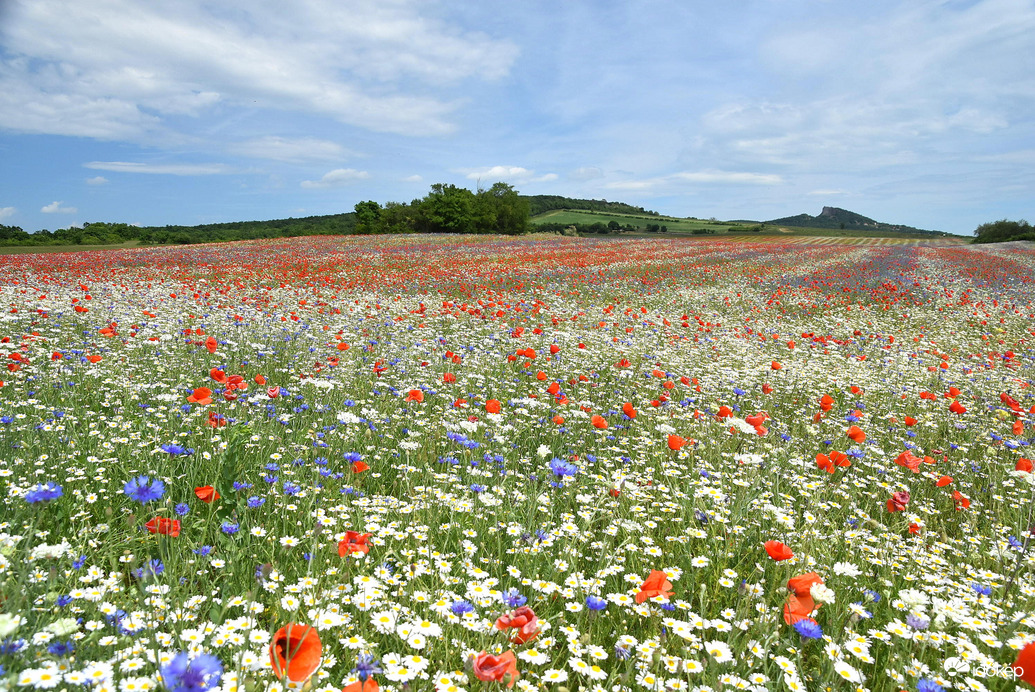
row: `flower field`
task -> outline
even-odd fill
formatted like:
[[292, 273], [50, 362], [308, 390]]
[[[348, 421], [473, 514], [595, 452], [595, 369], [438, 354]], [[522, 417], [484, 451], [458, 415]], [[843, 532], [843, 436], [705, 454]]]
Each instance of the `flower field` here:
[[824, 244], [755, 241], [386, 236], [319, 237], [228, 245], [2, 257], [0, 422], [0, 689], [244, 691], [306, 687], [314, 692], [389, 690], [1008, 690], [1035, 680], [1034, 502], [1035, 250], [1029, 247]]

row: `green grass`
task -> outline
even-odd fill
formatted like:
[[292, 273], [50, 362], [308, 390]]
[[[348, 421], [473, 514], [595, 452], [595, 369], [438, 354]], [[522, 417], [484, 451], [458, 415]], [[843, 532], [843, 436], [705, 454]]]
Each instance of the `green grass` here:
[[86, 251], [125, 249], [134, 248], [140, 245], [138, 241], [129, 241], [119, 244], [91, 245], [59, 245], [37, 246], [0, 246], [0, 255], [28, 254], [45, 253], [62, 253]]

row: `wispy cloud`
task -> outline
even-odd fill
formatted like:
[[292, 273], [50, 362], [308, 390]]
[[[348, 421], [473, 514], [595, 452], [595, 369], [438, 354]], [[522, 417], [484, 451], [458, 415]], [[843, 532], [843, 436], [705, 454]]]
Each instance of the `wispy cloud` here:
[[222, 164], [150, 164], [134, 162], [125, 162], [115, 161], [105, 162], [95, 161], [83, 164], [86, 168], [124, 173], [153, 174], [184, 176], [191, 176], [225, 174], [231, 172], [229, 168]]
[[301, 187], [307, 189], [316, 189], [336, 187], [347, 185], [370, 177], [366, 171], [361, 171], [353, 169], [335, 169], [327, 173], [320, 179], [315, 181], [311, 180], [306, 180], [301, 182]]
[[668, 175], [642, 179], [632, 179], [607, 183], [604, 187], [608, 189], [638, 191], [655, 191], [662, 190], [670, 192], [681, 187], [694, 186], [723, 185], [774, 186], [784, 182], [780, 175], [745, 172], [736, 172], [712, 170], [689, 172], [679, 172]]
[[66, 214], [76, 213], [78, 210], [76, 207], [62, 206], [63, 202], [59, 201], [55, 201], [42, 207], [40, 211], [47, 214], [57, 213]]
[[92, 186], [99, 186], [107, 184], [109, 181], [108, 179], [102, 176], [96, 176], [85, 179], [86, 184]]
[[517, 56], [517, 46], [425, 15], [423, 5], [415, 0], [346, 4], [331, 0], [313, 0], [303, 3], [247, 3], [231, 8], [195, 0], [168, 5], [108, 0], [100, 12], [96, 6], [62, 0], [36, 0], [14, 5], [5, 18], [2, 37], [8, 57], [0, 62], [0, 91], [11, 98], [0, 99], [0, 127], [18, 131], [138, 141], [152, 140], [183, 125], [175, 117], [211, 114], [215, 108], [236, 105], [320, 115], [365, 129], [406, 134], [446, 133], [455, 127], [449, 118], [456, 105], [452, 88], [470, 80], [493, 80], [507, 74]]
[[288, 138], [276, 136], [265, 136], [227, 145], [226, 149], [229, 153], [254, 158], [293, 163], [320, 161], [339, 161], [356, 155], [334, 141], [306, 137], [300, 138]]
[[5, 207], [0, 207], [0, 220], [3, 220], [12, 216], [16, 213], [16, 208], [12, 206]]

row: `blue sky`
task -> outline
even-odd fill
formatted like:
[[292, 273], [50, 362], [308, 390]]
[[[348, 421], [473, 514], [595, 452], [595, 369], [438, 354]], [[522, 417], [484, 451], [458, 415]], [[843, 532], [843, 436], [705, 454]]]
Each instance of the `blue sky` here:
[[839, 206], [880, 220], [969, 235], [978, 224], [1001, 218], [1035, 218], [1035, 2], [1027, 0], [861, 2], [832, 0], [523, 1], [433, 2], [426, 0], [153, 0], [0, 0], [0, 222], [33, 231], [102, 220], [160, 226], [349, 212], [358, 200], [411, 201], [440, 181], [474, 188], [504, 179], [522, 192], [624, 201], [676, 216], [767, 219]]

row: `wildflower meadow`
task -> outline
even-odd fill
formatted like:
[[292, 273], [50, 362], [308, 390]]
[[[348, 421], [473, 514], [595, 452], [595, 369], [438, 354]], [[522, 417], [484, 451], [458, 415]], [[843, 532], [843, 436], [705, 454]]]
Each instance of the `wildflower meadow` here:
[[1031, 245], [949, 246], [765, 238], [646, 240], [421, 236], [319, 237], [235, 244], [2, 257], [0, 433], [0, 689], [105, 692], [464, 690], [1009, 690], [1035, 682], [1034, 478], [1035, 252]]

